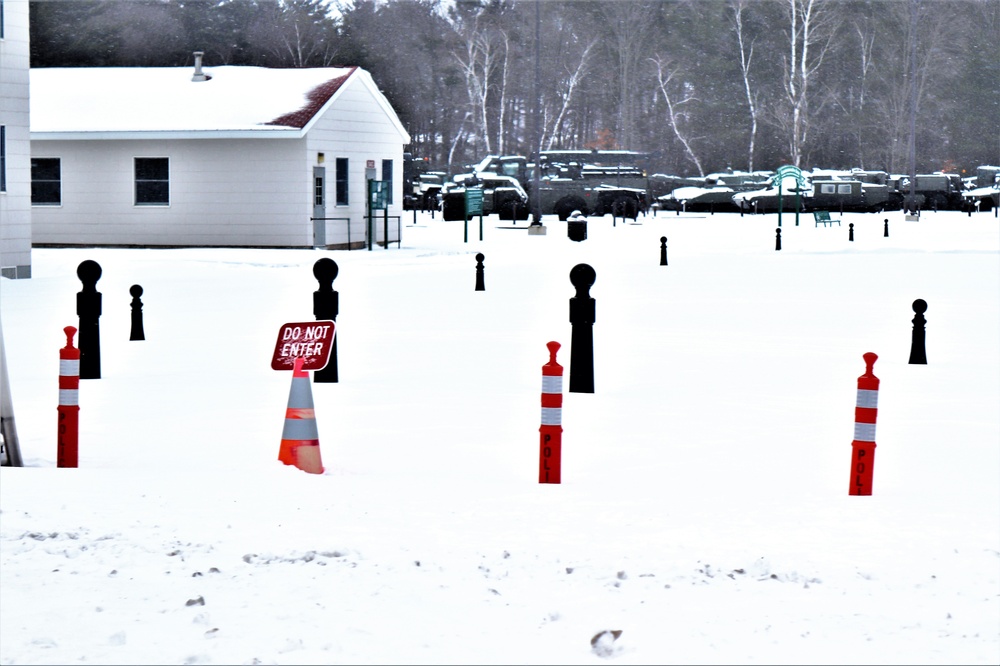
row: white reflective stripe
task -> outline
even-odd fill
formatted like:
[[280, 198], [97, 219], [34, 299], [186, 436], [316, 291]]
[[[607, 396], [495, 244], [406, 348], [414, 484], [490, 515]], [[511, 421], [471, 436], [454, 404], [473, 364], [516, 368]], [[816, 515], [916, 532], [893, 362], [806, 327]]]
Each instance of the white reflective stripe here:
[[541, 425], [561, 425], [561, 408], [547, 408], [543, 407], [541, 410]]
[[878, 390], [858, 389], [857, 392], [857, 401], [856, 406], [866, 408], [877, 408], [878, 396]]
[[869, 442], [875, 442], [876, 424], [858, 423], [856, 421], [855, 425], [854, 436], [854, 440]]
[[563, 377], [562, 375], [542, 375], [542, 393], [562, 393]]
[[59, 406], [74, 406], [79, 404], [78, 399], [79, 391], [76, 389], [61, 389], [59, 392]]
[[79, 375], [80, 359], [60, 359], [59, 370], [59, 376], [75, 376]]

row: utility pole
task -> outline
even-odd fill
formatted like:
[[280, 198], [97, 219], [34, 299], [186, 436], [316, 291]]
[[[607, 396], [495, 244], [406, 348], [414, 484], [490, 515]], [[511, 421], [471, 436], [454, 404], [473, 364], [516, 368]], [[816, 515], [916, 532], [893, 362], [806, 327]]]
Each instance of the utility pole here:
[[534, 164], [532, 190], [532, 225], [541, 225], [540, 198], [540, 171], [541, 165], [540, 152], [541, 144], [540, 109], [540, 0], [535, 0], [535, 68], [533, 117], [534, 131]]
[[916, 33], [918, 25], [918, 0], [911, 0], [910, 33], [910, 102], [909, 153], [909, 173], [910, 181], [908, 209], [910, 214], [916, 215], [917, 211], [915, 195], [916, 179], [915, 144], [917, 95], [917, 80]]

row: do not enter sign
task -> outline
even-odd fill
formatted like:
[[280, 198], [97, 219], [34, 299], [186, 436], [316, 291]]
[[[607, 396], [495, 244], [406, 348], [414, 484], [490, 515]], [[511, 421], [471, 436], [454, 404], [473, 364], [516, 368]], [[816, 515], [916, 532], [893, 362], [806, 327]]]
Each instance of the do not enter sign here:
[[286, 323], [280, 328], [271, 364], [273, 370], [293, 370], [295, 358], [303, 358], [302, 370], [307, 371], [321, 370], [326, 366], [329, 360], [335, 337], [335, 322], [331, 320], [297, 323]]

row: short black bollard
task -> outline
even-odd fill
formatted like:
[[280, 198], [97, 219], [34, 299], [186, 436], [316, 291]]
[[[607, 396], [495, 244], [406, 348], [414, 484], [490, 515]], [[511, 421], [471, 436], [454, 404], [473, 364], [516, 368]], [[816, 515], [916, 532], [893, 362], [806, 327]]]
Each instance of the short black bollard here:
[[848, 240], [852, 242], [854, 241], [854, 224], [850, 222], [849, 227], [849, 238]]
[[80, 351], [80, 369], [79, 378], [84, 379], [94, 379], [101, 378], [100, 336], [99, 319], [102, 313], [102, 294], [96, 290], [96, 284], [102, 274], [102, 270], [98, 263], [92, 260], [85, 260], [78, 265], [77, 274], [83, 285], [83, 290], [77, 293], [77, 314], [79, 318], [79, 326], [78, 347]]
[[[319, 284], [319, 289], [313, 293], [313, 312], [317, 321], [331, 320], [335, 322], [339, 308], [339, 293], [332, 289], [332, 284], [339, 272], [339, 267], [332, 259], [324, 257], [314, 262], [313, 273]], [[313, 383], [338, 383], [337, 343], [338, 337], [335, 329], [335, 335], [328, 362], [325, 368], [313, 372]]]
[[884, 232], [883, 236], [885, 237], [889, 237], [889, 233], [888, 218], [884, 218]]
[[594, 393], [593, 338], [593, 325], [596, 319], [596, 302], [589, 294], [589, 290], [596, 280], [596, 271], [589, 264], [577, 264], [570, 272], [570, 280], [576, 289], [576, 295], [570, 299], [571, 347], [569, 386], [569, 392], [586, 393]]
[[664, 236], [660, 238], [661, 247], [660, 245], [660, 265], [664, 266], [668, 265], [667, 256], [667, 237]]
[[781, 243], [781, 227], [776, 228], [776, 237], [775, 250], [778, 251], [782, 250]]
[[484, 278], [484, 266], [483, 262], [485, 257], [482, 253], [477, 253], [475, 258], [477, 259], [476, 272], [475, 291], [485, 291]]
[[143, 288], [137, 284], [130, 287], [129, 291], [132, 297], [131, 306], [131, 320], [130, 341], [141, 341], [145, 340], [144, 333], [142, 309], [143, 305], [140, 299], [143, 293]]
[[927, 364], [925, 341], [925, 327], [926, 321], [923, 314], [927, 309], [927, 303], [922, 299], [918, 299], [913, 302], [912, 307], [915, 315], [912, 321], [913, 325], [912, 338], [909, 360], [909, 364]]

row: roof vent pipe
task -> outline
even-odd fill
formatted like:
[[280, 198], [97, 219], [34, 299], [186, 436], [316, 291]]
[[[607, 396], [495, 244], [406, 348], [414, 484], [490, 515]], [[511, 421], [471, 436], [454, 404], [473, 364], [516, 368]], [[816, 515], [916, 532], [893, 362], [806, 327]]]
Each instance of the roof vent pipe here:
[[204, 74], [202, 70], [202, 58], [205, 52], [199, 51], [194, 52], [195, 65], [194, 63], [195, 70], [191, 80], [194, 82], [206, 81], [209, 77]]

